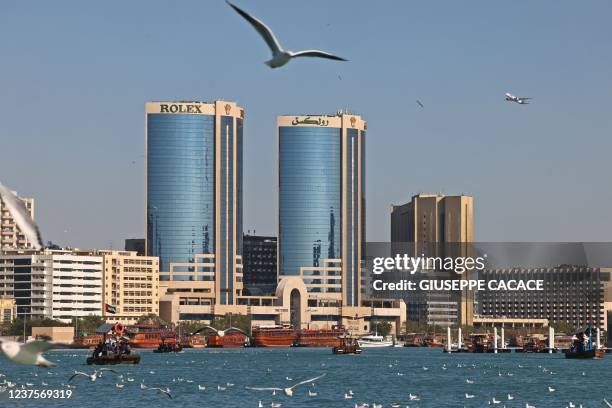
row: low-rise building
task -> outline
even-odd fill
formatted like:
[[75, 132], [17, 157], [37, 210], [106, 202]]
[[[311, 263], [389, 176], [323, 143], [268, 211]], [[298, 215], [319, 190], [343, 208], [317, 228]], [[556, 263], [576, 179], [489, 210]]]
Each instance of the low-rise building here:
[[608, 325], [608, 312], [612, 307], [611, 280], [612, 268], [595, 268], [583, 266], [562, 265], [554, 268], [511, 268], [486, 270], [479, 272], [479, 279], [488, 280], [543, 280], [544, 290], [529, 290], [514, 291], [510, 290], [482, 291], [477, 292], [477, 306], [478, 314], [483, 317], [496, 317], [538, 319], [547, 319], [551, 324], [566, 323], [578, 328], [584, 327], [592, 320], [595, 326], [605, 331]]
[[51, 326], [47, 327], [32, 327], [32, 338], [37, 339], [41, 339], [66, 344], [70, 344], [74, 342], [75, 328], [71, 326]]
[[15, 318], [15, 299], [11, 298], [0, 298], [0, 323], [8, 323], [12, 322]]
[[138, 256], [136, 251], [111, 251], [101, 250], [97, 252], [104, 258], [104, 281], [103, 302], [114, 307], [116, 313], [110, 313], [104, 309], [104, 315], [130, 323], [136, 321], [139, 317], [151, 314], [159, 315], [159, 257]]

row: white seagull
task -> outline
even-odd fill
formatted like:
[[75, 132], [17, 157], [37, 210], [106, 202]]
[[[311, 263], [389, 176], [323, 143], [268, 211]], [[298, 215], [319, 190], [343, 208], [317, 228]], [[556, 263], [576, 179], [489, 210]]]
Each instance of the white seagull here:
[[465, 393], [465, 397], [466, 399], [470, 399], [474, 398], [474, 395], [472, 394]]
[[64, 344], [47, 342], [45, 341], [32, 341], [24, 344], [11, 341], [0, 341], [0, 351], [10, 360], [15, 363], [29, 365], [35, 365], [48, 368], [56, 366], [54, 364], [45, 359], [42, 355], [43, 352], [53, 349], [70, 347]]
[[15, 222], [28, 241], [35, 249], [39, 250], [43, 248], [43, 242], [38, 228], [29, 213], [23, 201], [20, 199], [11, 191], [0, 182], [0, 199], [4, 202]]
[[98, 377], [102, 377], [104, 371], [109, 371], [118, 374], [118, 372], [112, 369], [108, 368], [102, 368], [99, 370], [95, 370], [92, 374], [88, 374], [83, 372], [78, 371], [74, 371], [74, 374], [69, 378], [67, 382], [69, 383], [71, 381], [76, 377], [80, 375], [83, 376], [88, 377], [92, 382], [96, 381]]
[[247, 13], [227, 0], [226, 3], [251, 24], [264, 40], [272, 52], [272, 58], [264, 63], [272, 68], [278, 68], [288, 63], [292, 58], [301, 57], [314, 57], [323, 58], [340, 61], [348, 61], [345, 59], [320, 50], [306, 50], [295, 52], [283, 49], [274, 35], [270, 28], [266, 26], [263, 22]]
[[290, 387], [285, 388], [271, 387], [245, 387], [246, 389], [258, 391], [282, 391], [289, 397], [293, 396], [293, 389], [300, 385], [302, 385], [313, 382], [325, 376], [325, 373], [321, 375], [307, 380], [305, 380], [295, 384]]

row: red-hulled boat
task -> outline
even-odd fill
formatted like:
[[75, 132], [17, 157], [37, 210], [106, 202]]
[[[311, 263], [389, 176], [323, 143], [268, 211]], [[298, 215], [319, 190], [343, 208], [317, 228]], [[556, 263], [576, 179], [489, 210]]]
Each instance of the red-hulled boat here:
[[223, 336], [217, 334], [211, 334], [207, 336], [207, 347], [220, 348], [231, 348], [244, 347], [248, 343], [247, 336], [241, 332], [232, 332], [224, 334]]
[[269, 326], [261, 326], [252, 329], [252, 337], [253, 345], [257, 347], [289, 347], [294, 345], [297, 339], [297, 335], [295, 330], [289, 327]]
[[347, 333], [346, 329], [342, 326], [333, 326], [332, 328], [320, 329], [316, 330], [312, 329], [306, 329], [298, 331], [296, 345], [302, 347], [336, 347], [342, 344], [340, 337], [344, 337]]
[[134, 325], [132, 326], [126, 326], [126, 332], [130, 339], [129, 343], [130, 347], [135, 348], [157, 349], [162, 342], [169, 344], [177, 343], [177, 336], [175, 331], [162, 326], [140, 325]]

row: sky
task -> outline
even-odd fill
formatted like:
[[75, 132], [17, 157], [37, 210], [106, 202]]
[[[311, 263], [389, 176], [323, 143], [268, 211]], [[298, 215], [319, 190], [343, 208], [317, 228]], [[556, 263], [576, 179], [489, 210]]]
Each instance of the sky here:
[[[272, 1], [236, 0], [238, 5], [270, 25], [285, 48], [293, 50], [318, 48], [346, 57], [349, 63], [303, 58], [274, 71], [262, 63], [271, 57], [266, 46], [254, 30], [222, 0], [177, 2], [159, 1], [54, 1], [5, 2], [0, 13], [0, 181], [22, 195], [36, 198], [37, 218], [44, 240], [82, 248], [122, 248], [124, 238], [144, 237], [144, 105], [148, 100], [234, 100], [245, 109], [244, 228], [262, 234], [276, 234], [276, 117], [282, 114], [331, 113], [344, 108], [368, 120], [366, 189], [368, 241], [389, 241], [389, 205], [405, 203], [418, 192], [474, 195], [476, 241], [612, 241], [610, 154], [612, 150], [612, 26], [609, 22], [612, 6], [610, 1], [464, 1]], [[522, 106], [504, 101], [504, 92], [535, 98], [530, 106]]]

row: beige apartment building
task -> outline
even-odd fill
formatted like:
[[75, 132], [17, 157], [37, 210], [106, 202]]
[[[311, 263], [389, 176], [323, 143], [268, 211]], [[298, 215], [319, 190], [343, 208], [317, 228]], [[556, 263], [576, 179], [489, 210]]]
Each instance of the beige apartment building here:
[[[405, 204], [391, 207], [391, 242], [397, 244], [408, 243], [412, 244], [413, 256], [467, 257], [472, 256], [470, 243], [474, 241], [473, 228], [473, 198], [467, 195], [447, 196], [440, 194], [419, 194], [412, 197], [411, 201]], [[459, 297], [450, 292], [424, 293], [407, 300], [409, 318], [426, 324], [447, 325], [473, 325], [473, 313], [474, 295], [472, 291], [465, 290]], [[464, 273], [462, 279], [470, 279], [469, 273]], [[426, 273], [437, 274], [436, 271]]]
[[103, 256], [103, 272], [104, 280], [103, 303], [116, 307], [116, 314], [109, 313], [105, 308], [103, 314], [113, 320], [120, 319], [127, 323], [135, 322], [139, 317], [151, 314], [159, 315], [159, 257], [140, 256], [134, 251], [123, 251], [101, 250], [97, 252]]
[[419, 194], [412, 197], [411, 202], [401, 205], [391, 207], [391, 242], [433, 243], [464, 243], [473, 242], [473, 198], [467, 195], [453, 196], [446, 196], [439, 194]]
[[[2, 200], [0, 198], [0, 248], [19, 248], [17, 249], [31, 248], [31, 246], [14, 221], [12, 216]], [[29, 212], [33, 220], [35, 217], [35, 203], [33, 198], [27, 198], [19, 197], [24, 203]]]

